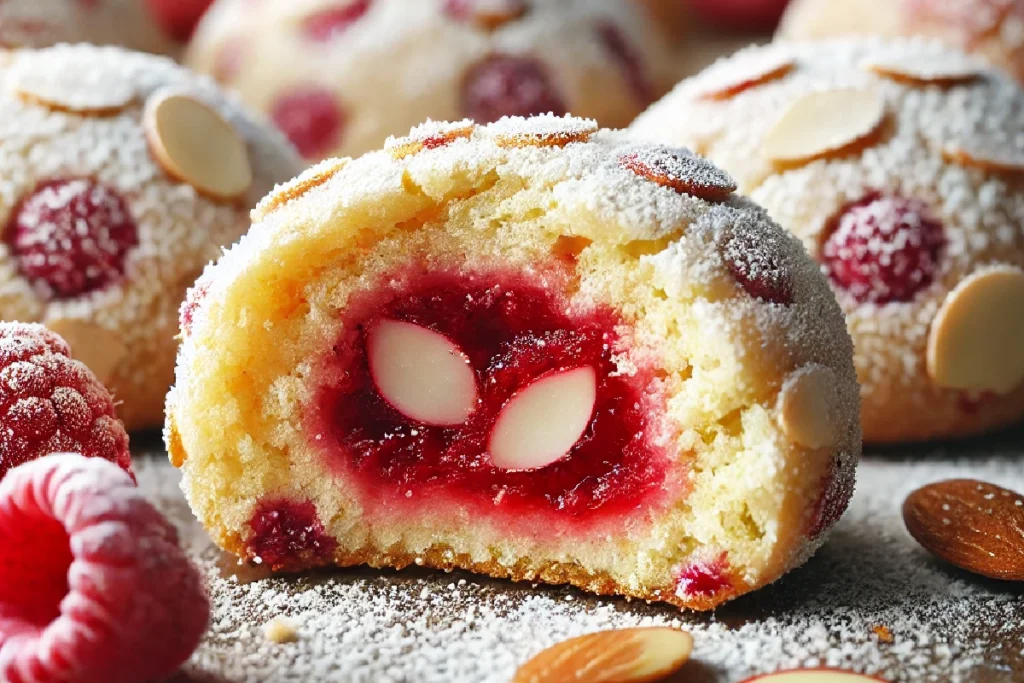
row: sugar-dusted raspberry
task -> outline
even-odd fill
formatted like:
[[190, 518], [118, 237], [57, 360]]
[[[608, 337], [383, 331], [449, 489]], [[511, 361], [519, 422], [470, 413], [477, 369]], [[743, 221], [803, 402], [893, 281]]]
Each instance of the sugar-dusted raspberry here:
[[711, 562], [699, 561], [684, 567], [678, 576], [676, 586], [677, 593], [681, 596], [712, 596], [732, 586], [728, 575], [729, 563], [725, 553]]
[[68, 346], [59, 336], [40, 325], [0, 321], [0, 456], [0, 480], [13, 467], [54, 452], [71, 451], [112, 461], [130, 474], [132, 470], [127, 435], [116, 415], [113, 401], [108, 391], [82, 363], [72, 360]]
[[461, 106], [463, 114], [479, 123], [488, 123], [496, 121], [504, 116], [529, 116], [547, 113], [565, 115], [569, 109], [553, 83], [546, 66], [535, 58], [502, 54], [493, 54], [473, 66], [464, 76], [461, 95]]
[[129, 476], [110, 463], [73, 454], [57, 454], [15, 468], [0, 483], [0, 679], [10, 683], [87, 682], [123, 683], [162, 680], [190, 656], [205, 630], [209, 619], [209, 601], [200, 575], [181, 550], [176, 531], [140, 493]]
[[291, 141], [302, 155], [309, 159], [316, 159], [327, 155], [340, 143], [345, 121], [345, 116], [340, 104], [334, 94], [329, 90], [312, 86], [304, 86], [281, 94], [270, 108], [270, 117], [277, 126]]
[[313, 504], [309, 502], [295, 502], [283, 500], [261, 501], [250, 521], [251, 537], [248, 543], [248, 554], [251, 559], [256, 560], [276, 571], [296, 566], [306, 567], [330, 562], [337, 542], [325, 533], [324, 527]]
[[213, 0], [147, 0], [150, 10], [164, 30], [175, 40], [182, 43], [189, 40], [197, 25]]
[[846, 207], [834, 222], [834, 226], [825, 243], [822, 252], [824, 266], [833, 283], [859, 301], [879, 304], [909, 301], [932, 282], [940, 267], [940, 258], [946, 242], [942, 223], [933, 217], [924, 201], [904, 197], [873, 194]]
[[328, 42], [345, 31], [368, 12], [371, 6], [371, 0], [351, 0], [350, 2], [328, 7], [318, 11], [306, 17], [301, 24], [302, 33], [309, 40], [315, 42]]
[[600, 21], [595, 27], [598, 37], [609, 54], [621, 70], [638, 102], [647, 105], [653, 102], [655, 98], [654, 87], [648, 75], [640, 54], [628, 40], [620, 28], [611, 22], [607, 21]]
[[109, 286], [120, 280], [124, 274], [126, 253], [138, 244], [138, 230], [125, 198], [114, 189], [88, 178], [51, 179], [38, 185], [31, 194], [23, 198], [15, 209], [7, 229], [7, 238], [22, 275], [51, 295], [60, 298], [70, 298]]

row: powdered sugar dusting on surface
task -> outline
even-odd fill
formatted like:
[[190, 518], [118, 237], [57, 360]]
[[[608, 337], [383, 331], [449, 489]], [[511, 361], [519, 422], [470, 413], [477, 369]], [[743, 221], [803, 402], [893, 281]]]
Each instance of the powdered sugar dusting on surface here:
[[[312, 681], [506, 682], [529, 656], [561, 639], [608, 628], [642, 625], [676, 625], [694, 633], [694, 660], [685, 670], [693, 681], [733, 683], [755, 673], [806, 665], [829, 664], [882, 675], [893, 681], [1010, 682], [1024, 676], [1024, 600], [1020, 587], [981, 580], [942, 566], [908, 537], [899, 515], [905, 495], [925, 483], [969, 475], [1024, 492], [1024, 470], [1020, 465], [1024, 431], [1011, 434], [958, 446], [906, 449], [872, 455], [861, 465], [858, 491], [851, 508], [826, 545], [808, 565], [775, 585], [707, 615], [686, 614], [669, 607], [592, 597], [573, 590], [494, 581], [466, 574], [341, 570], [289, 578], [268, 578], [259, 568], [240, 567], [210, 544], [177, 488], [179, 475], [164, 461], [162, 452], [135, 461], [141, 487], [180, 528], [189, 554], [199, 563], [213, 591], [213, 627], [186, 669], [190, 681], [286, 683]], [[267, 643], [261, 627], [277, 616], [289, 616], [297, 624], [298, 642], [282, 645]], [[874, 628], [884, 626], [893, 634], [893, 644], [881, 643]]]

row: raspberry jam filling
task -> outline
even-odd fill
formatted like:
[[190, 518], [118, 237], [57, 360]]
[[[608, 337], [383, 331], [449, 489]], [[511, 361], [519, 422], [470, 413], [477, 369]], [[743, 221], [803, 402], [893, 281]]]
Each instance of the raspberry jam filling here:
[[422, 274], [378, 292], [349, 307], [344, 335], [334, 347], [325, 374], [334, 378], [321, 388], [314, 433], [330, 464], [358, 482], [366, 499], [386, 507], [444, 500], [510, 513], [546, 512], [582, 521], [623, 514], [653, 501], [652, 493], [663, 489], [666, 476], [665, 456], [653, 443], [656, 417], [663, 413], [659, 396], [652, 390], [653, 372], [642, 370], [631, 376], [617, 374], [612, 356], [625, 348], [617, 327], [622, 323], [610, 308], [568, 313], [565, 304], [524, 275], [481, 276]]

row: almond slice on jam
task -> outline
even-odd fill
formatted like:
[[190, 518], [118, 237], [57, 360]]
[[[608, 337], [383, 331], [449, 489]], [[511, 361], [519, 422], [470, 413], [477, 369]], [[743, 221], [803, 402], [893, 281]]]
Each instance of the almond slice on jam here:
[[399, 160], [419, 153], [423, 151], [445, 147], [461, 139], [467, 139], [471, 137], [476, 127], [473, 121], [467, 119], [456, 122], [440, 122], [428, 121], [412, 130], [409, 136], [398, 138], [389, 138], [385, 143], [384, 149], [389, 152], [394, 159]]

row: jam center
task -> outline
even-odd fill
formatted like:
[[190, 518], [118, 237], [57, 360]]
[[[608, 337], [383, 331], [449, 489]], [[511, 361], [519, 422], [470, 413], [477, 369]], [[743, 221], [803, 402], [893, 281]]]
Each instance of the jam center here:
[[[630, 376], [618, 374], [612, 355], [627, 350], [616, 329], [622, 323], [610, 308], [573, 313], [551, 293], [520, 275], [485, 276], [422, 274], [349, 306], [344, 334], [333, 349], [325, 375], [332, 378], [320, 391], [316, 433], [332, 466], [343, 468], [361, 487], [367, 498], [388, 506], [442, 491], [446, 499], [487, 509], [523, 512], [549, 511], [559, 515], [586, 518], [634, 509], [665, 483], [665, 457], [653, 444], [652, 424], [663, 411], [652, 387], [653, 373], [642, 370]], [[446, 368], [445, 380], [438, 380], [437, 368]]]

